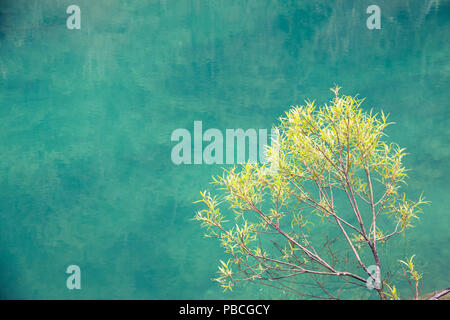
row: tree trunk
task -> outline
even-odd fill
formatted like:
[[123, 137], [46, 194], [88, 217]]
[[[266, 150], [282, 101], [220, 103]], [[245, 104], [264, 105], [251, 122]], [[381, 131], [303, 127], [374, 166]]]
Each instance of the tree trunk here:
[[450, 292], [450, 288], [448, 288], [437, 292], [432, 296], [429, 298], [427, 299], [430, 300], [439, 300], [439, 298], [449, 293]]
[[377, 291], [381, 299], [382, 300], [386, 300], [386, 297], [382, 289], [377, 289]]

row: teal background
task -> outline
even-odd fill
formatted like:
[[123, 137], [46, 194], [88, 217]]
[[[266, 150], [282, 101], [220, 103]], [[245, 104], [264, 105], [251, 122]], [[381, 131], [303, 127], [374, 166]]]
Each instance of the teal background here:
[[[225, 294], [211, 279], [215, 276], [218, 259], [224, 257], [217, 242], [203, 238], [199, 225], [191, 220], [198, 206], [191, 203], [199, 198], [199, 191], [208, 188], [211, 175], [221, 173], [220, 165], [173, 165], [170, 158], [172, 131], [178, 128], [193, 130], [193, 120], [203, 120], [203, 128], [269, 128], [292, 104], [301, 104], [307, 97], [324, 103], [331, 97], [328, 89], [335, 84], [342, 86], [345, 93], [367, 97], [364, 108], [388, 112], [397, 124], [388, 130], [389, 138], [407, 148], [406, 166], [412, 170], [405, 190], [413, 199], [423, 191], [432, 204], [426, 207], [418, 226], [390, 247], [382, 250], [383, 258], [394, 268], [398, 268], [397, 259], [416, 252], [418, 265], [425, 273], [425, 292], [449, 287], [449, 173], [450, 1], [390, 1], [186, 0], [9, 1], [0, 1], [0, 298], [8, 299], [190, 299], [280, 298], [280, 293], [245, 285]], [[72, 264], [80, 265], [82, 273], [82, 290], [67, 290], [65, 268]], [[66, 9], [71, 3], [81, 6], [81, 30], [67, 30]], [[382, 30], [368, 30], [366, 9], [372, 3], [381, 7]], [[352, 293], [353, 298], [377, 298], [373, 291], [362, 290]]]

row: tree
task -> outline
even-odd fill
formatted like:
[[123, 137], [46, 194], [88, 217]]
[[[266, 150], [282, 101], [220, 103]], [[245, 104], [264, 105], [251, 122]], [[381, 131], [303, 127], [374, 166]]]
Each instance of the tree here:
[[[379, 246], [410, 228], [426, 202], [422, 196], [416, 201], [409, 200], [400, 191], [400, 186], [407, 176], [402, 161], [404, 150], [394, 143], [386, 143], [384, 130], [389, 124], [384, 113], [364, 112], [361, 106], [363, 100], [355, 96], [339, 95], [340, 88], [335, 86], [333, 100], [321, 107], [317, 107], [314, 102], [307, 101], [304, 106], [297, 106], [286, 112], [277, 129], [279, 136], [266, 151], [272, 163], [268, 165], [246, 163], [239, 169], [224, 170], [223, 175], [213, 178], [214, 182], [222, 192], [214, 196], [208, 191], [202, 191], [200, 201], [206, 206], [194, 216], [207, 230], [206, 236], [218, 239], [230, 258], [227, 262], [220, 261], [218, 281], [223, 288], [231, 290], [235, 284], [245, 281], [254, 281], [302, 296], [329, 299], [340, 299], [343, 288], [350, 286], [373, 287], [382, 299], [398, 299], [397, 290], [381, 272]], [[324, 237], [313, 231], [318, 223], [325, 226], [327, 233]], [[227, 220], [223, 210], [231, 211], [235, 218], [234, 222]], [[340, 286], [328, 286], [330, 277]], [[276, 162], [276, 172], [268, 169]], [[412, 273], [417, 281], [421, 278], [418, 273]], [[309, 280], [307, 285], [304, 281], [306, 275]], [[414, 281], [417, 294], [418, 283]], [[322, 295], [316, 294], [319, 289]]]

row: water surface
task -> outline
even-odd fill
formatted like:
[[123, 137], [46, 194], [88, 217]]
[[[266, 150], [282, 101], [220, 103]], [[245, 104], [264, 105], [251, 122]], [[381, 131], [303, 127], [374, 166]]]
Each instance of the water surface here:
[[[426, 207], [418, 227], [383, 253], [388, 265], [397, 266], [396, 260], [416, 252], [418, 265], [425, 271], [425, 292], [448, 287], [450, 281], [449, 216], [449, 170], [450, 1], [377, 1], [382, 13], [381, 30], [368, 30], [366, 9], [373, 1], [200, 0], [160, 1], [76, 0], [82, 11], [81, 30], [66, 30], [66, 8], [75, 1], [37, 1], [13, 0], [0, 3], [0, 294], [1, 298], [40, 299], [203, 299], [280, 297], [275, 293], [246, 285], [226, 294], [213, 282], [219, 259], [224, 257], [218, 243], [203, 238], [199, 225], [191, 221], [197, 206], [192, 203], [208, 185], [211, 175], [221, 173], [220, 165], [174, 165], [171, 161], [171, 132], [179, 127], [193, 130], [193, 121], [202, 120], [204, 128], [269, 128], [285, 110], [309, 97], [323, 103], [330, 98], [329, 88], [338, 83], [346, 93], [367, 97], [364, 108], [387, 111], [397, 124], [388, 131], [390, 138], [409, 150], [406, 164], [411, 170], [406, 192], [413, 198], [423, 192], [433, 205]], [[80, 265], [82, 272], [82, 290], [67, 290], [65, 268], [72, 264]], [[377, 298], [374, 293], [367, 290], [353, 293], [357, 298]]]

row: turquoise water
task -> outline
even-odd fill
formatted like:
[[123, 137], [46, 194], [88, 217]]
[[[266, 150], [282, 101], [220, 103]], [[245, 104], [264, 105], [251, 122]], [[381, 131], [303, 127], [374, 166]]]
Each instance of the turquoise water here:
[[[416, 252], [418, 265], [425, 273], [425, 292], [450, 286], [449, 212], [449, 173], [450, 1], [344, 1], [222, 0], [212, 1], [188, 0], [4, 1], [0, 3], [0, 297], [27, 299], [179, 299], [278, 298], [278, 293], [244, 285], [226, 294], [210, 279], [215, 276], [218, 259], [225, 258], [217, 242], [203, 238], [199, 225], [191, 220], [198, 206], [191, 203], [199, 198], [199, 191], [208, 188], [211, 175], [221, 173], [221, 165], [174, 165], [171, 160], [171, 133], [178, 128], [193, 130], [194, 120], [201, 120], [204, 128], [269, 128], [290, 105], [301, 104], [307, 97], [325, 103], [330, 97], [329, 88], [338, 83], [346, 93], [367, 97], [364, 108], [387, 111], [397, 124], [388, 130], [389, 138], [407, 148], [406, 166], [411, 169], [406, 191], [413, 199], [423, 191], [432, 204], [426, 208], [419, 224], [404, 239], [381, 251], [388, 264], [398, 268], [396, 260]], [[82, 290], [66, 289], [66, 267], [79, 264], [82, 274]], [[72, 3], [81, 7], [81, 30], [66, 29], [66, 9]], [[372, 3], [381, 7], [381, 30], [368, 30], [366, 9]], [[353, 294], [359, 298], [376, 298], [375, 293], [364, 290]]]

